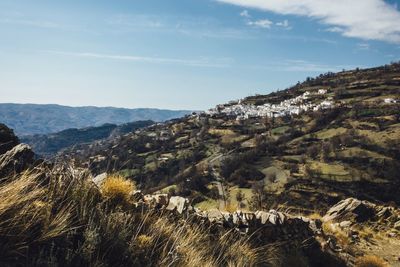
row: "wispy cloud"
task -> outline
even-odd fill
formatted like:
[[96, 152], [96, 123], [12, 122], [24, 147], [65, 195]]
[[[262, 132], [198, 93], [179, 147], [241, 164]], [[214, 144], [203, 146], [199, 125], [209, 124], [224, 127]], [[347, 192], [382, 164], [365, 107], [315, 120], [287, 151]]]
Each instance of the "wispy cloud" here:
[[344, 69], [353, 69], [357, 67], [361, 67], [363, 66], [349, 65], [337, 65], [325, 64], [299, 59], [285, 59], [283, 60], [269, 62], [263, 65], [247, 66], [245, 67], [250, 68], [259, 69], [271, 71], [297, 72], [309, 72], [307, 73], [314, 72], [318, 73], [331, 72], [336, 72], [340, 71]]
[[248, 11], [247, 10], [243, 10], [239, 15], [242, 17], [250, 18], [251, 17]]
[[0, 21], [0, 23], [5, 24], [9, 24], [20, 25], [36, 27], [43, 28], [61, 28], [63, 27], [59, 24], [49, 21], [40, 20], [36, 20], [20, 18], [1, 18]]
[[366, 43], [359, 43], [358, 45], [357, 43], [357, 48], [360, 50], [369, 50], [370, 48], [370, 44]]
[[268, 19], [263, 18], [265, 19], [251, 20], [250, 18], [252, 17], [248, 11], [247, 10], [243, 10], [239, 15], [242, 17], [246, 18], [245, 23], [246, 21], [246, 25], [260, 28], [269, 29], [274, 25], [278, 27], [284, 28], [289, 30], [289, 29], [293, 28], [289, 25], [289, 21], [287, 20], [282, 21], [278, 22], [274, 22]]
[[161, 64], [180, 65], [194, 67], [202, 67], [219, 68], [223, 68], [230, 67], [233, 62], [233, 59], [227, 58], [212, 59], [204, 57], [197, 59], [182, 59], [176, 58], [154, 57], [140, 56], [126, 55], [108, 54], [88, 52], [77, 52], [55, 51], [50, 50], [44, 52], [58, 55], [69, 56], [92, 59], [109, 60], [134, 62], [156, 64]]
[[344, 32], [344, 29], [340, 27], [338, 27], [334, 26], [336, 27], [331, 27], [326, 29], [325, 31], [330, 32], [336, 33], [340, 33]]
[[400, 13], [395, 6], [389, 4], [382, 0], [334, 0], [270, 0], [266, 1], [254, 0], [215, 0], [217, 1], [241, 6], [249, 8], [255, 8], [280, 14], [304, 16], [317, 19], [320, 23], [331, 26], [331, 30], [338, 32], [347, 37], [353, 37], [368, 40], [380, 40], [395, 43], [400, 43]]
[[149, 31], [185, 35], [196, 38], [236, 39], [253, 39], [247, 32], [240, 29], [222, 26], [218, 20], [208, 17], [196, 17], [198, 18], [183, 16], [163, 16], [147, 14], [120, 14], [118, 15], [114, 15], [105, 20], [106, 24], [111, 27], [110, 30], [116, 33], [126, 33], [140, 31]]
[[252, 21], [247, 21], [247, 25], [261, 28], [265, 28], [270, 29], [273, 24], [273, 22], [267, 19], [262, 19], [258, 20]]
[[291, 27], [288, 20], [286, 20], [279, 22], [275, 23], [275, 25], [286, 29], [289, 30], [293, 28]]
[[166, 18], [158, 16], [140, 14], [142, 15], [136, 15], [118, 14], [106, 19], [106, 23], [110, 25], [118, 26], [122, 26], [132, 28], [144, 29], [149, 28], [161, 28], [165, 27], [167, 23]]

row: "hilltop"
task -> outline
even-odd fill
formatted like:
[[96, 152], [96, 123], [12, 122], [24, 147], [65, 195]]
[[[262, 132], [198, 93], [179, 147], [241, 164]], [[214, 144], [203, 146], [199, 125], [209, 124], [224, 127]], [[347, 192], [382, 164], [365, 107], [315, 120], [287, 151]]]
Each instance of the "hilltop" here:
[[107, 124], [116, 124], [118, 125], [135, 121], [150, 120], [160, 122], [181, 117], [192, 112], [185, 110], [167, 110], [146, 108], [132, 109], [108, 107], [73, 107], [57, 105], [23, 104], [6, 104], [0, 104], [0, 121], [13, 129], [17, 136], [21, 136], [39, 134], [46, 134], [59, 132], [71, 128], [78, 128], [95, 127]]

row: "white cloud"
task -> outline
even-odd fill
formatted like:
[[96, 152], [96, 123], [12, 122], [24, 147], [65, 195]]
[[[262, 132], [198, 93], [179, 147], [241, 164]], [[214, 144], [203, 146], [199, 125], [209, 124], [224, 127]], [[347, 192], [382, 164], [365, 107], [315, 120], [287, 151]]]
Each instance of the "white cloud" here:
[[344, 29], [340, 27], [334, 26], [336, 27], [331, 27], [326, 29], [327, 32], [340, 33], [344, 32]]
[[78, 57], [82, 58], [97, 59], [110, 60], [125, 61], [145, 63], [160, 64], [166, 64], [181, 65], [193, 67], [206, 67], [219, 68], [230, 67], [234, 59], [229, 58], [211, 59], [208, 58], [192, 59], [164, 58], [165, 57], [153, 57], [139, 56], [125, 55], [107, 54], [88, 52], [77, 52], [55, 51], [44, 51], [44, 52], [58, 55]]
[[247, 25], [252, 26], [263, 28], [269, 28], [267, 29], [271, 28], [271, 25], [273, 25], [273, 22], [267, 19], [262, 19], [254, 21], [249, 21], [248, 20]]
[[251, 17], [251, 16], [247, 10], [243, 10], [240, 14], [240, 16], [248, 18]]
[[359, 50], [368, 50], [370, 49], [370, 45], [367, 43], [359, 43], [357, 46]]
[[276, 25], [277, 26], [282, 27], [289, 30], [289, 29], [293, 28], [289, 25], [289, 21], [287, 20], [285, 20], [281, 22], [277, 22]]
[[380, 40], [395, 43], [400, 43], [400, 13], [395, 6], [389, 4], [381, 0], [308, 0], [216, 0], [216, 1], [233, 4], [248, 8], [255, 8], [280, 14], [304, 16], [316, 19], [321, 23], [343, 30], [341, 34], [348, 37], [353, 37], [368, 40]]

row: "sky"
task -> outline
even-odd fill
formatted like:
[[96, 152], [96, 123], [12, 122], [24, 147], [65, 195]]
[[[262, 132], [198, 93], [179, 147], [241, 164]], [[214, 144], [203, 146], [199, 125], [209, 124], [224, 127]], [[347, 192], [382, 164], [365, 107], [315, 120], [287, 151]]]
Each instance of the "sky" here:
[[143, 107], [177, 109], [203, 110], [228, 101], [256, 94], [264, 94], [282, 89], [311, 77], [330, 71], [377, 66], [400, 60], [400, 1], [364, 0], [142, 0], [0, 0], [0, 103], [52, 103], [74, 106], [109, 106], [133, 108]]

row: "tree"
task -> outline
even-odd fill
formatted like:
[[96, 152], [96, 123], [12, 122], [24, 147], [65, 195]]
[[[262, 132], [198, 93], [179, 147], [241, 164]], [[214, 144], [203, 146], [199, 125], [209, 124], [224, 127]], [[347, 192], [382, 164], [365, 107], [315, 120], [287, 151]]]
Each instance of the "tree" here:
[[326, 162], [329, 160], [329, 156], [333, 149], [333, 148], [332, 144], [328, 142], [324, 142], [321, 147], [322, 148], [321, 151], [322, 149], [321, 157], [321, 161]]
[[238, 205], [241, 209], [242, 207], [242, 203], [245, 197], [245, 196], [241, 190], [239, 190], [236, 194], [236, 199], [238, 203]]
[[306, 154], [307, 152], [307, 154], [310, 158], [314, 159], [318, 156], [319, 152], [319, 146], [316, 144], [311, 145], [309, 148], [308, 147]]
[[251, 199], [250, 204], [251, 209], [256, 210], [262, 210], [265, 202], [267, 198], [267, 195], [264, 189], [264, 181], [260, 181], [255, 183], [254, 183], [252, 187], [252, 191], [253, 195]]

